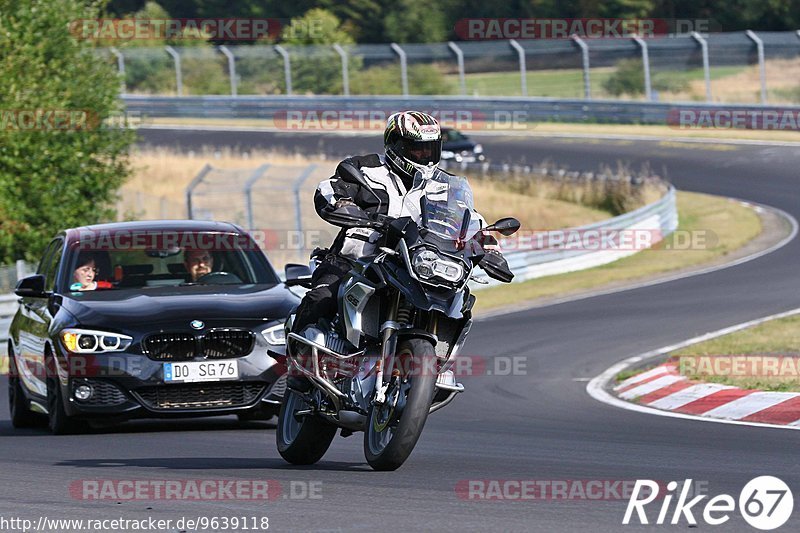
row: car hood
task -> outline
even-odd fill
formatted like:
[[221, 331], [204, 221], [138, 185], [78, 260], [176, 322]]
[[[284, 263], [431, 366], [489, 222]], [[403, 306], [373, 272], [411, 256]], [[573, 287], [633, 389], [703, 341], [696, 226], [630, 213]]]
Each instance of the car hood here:
[[124, 324], [128, 326], [157, 322], [168, 322], [200, 320], [211, 321], [223, 319], [246, 320], [284, 319], [299, 302], [299, 298], [282, 284], [278, 285], [254, 285], [230, 286], [210, 285], [129, 290], [112, 290], [64, 294], [62, 302], [64, 309], [73, 315], [79, 324], [95, 326], [117, 326]]

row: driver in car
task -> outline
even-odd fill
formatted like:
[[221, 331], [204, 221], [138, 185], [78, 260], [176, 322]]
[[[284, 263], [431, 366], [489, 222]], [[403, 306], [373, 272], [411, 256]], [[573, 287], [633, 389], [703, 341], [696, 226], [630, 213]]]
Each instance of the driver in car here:
[[188, 249], [184, 251], [184, 265], [190, 276], [190, 281], [195, 282], [201, 277], [211, 273], [214, 265], [213, 255], [208, 250], [198, 250]]
[[[435, 118], [422, 112], [406, 111], [389, 116], [384, 134], [384, 153], [351, 157], [345, 161], [360, 169], [373, 191], [368, 190], [337, 171], [333, 177], [320, 183], [315, 194], [315, 207], [320, 217], [328, 221], [328, 215], [341, 207], [355, 206], [369, 215], [400, 216], [404, 197], [412, 188], [415, 174], [419, 171], [430, 176], [440, 162], [442, 141], [440, 126]], [[312, 276], [312, 288], [305, 296], [297, 309], [293, 331], [299, 333], [304, 327], [315, 323], [322, 318], [330, 319], [336, 314], [336, 297], [341, 280], [351, 268], [354, 261], [375, 252], [380, 233], [371, 229], [359, 227], [341, 230], [330, 248], [317, 254], [323, 260]], [[504, 264], [496, 238], [484, 233], [481, 238], [484, 251], [497, 255]]]

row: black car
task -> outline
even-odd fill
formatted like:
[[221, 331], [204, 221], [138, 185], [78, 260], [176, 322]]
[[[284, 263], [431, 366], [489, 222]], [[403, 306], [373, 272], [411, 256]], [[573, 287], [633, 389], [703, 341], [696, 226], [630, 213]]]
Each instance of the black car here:
[[452, 161], [458, 163], [462, 162], [466, 163], [483, 162], [485, 158], [483, 151], [483, 147], [459, 131], [451, 128], [442, 128], [442, 150], [441, 159], [447, 161]]
[[288, 281], [283, 284], [261, 249], [241, 227], [227, 223], [192, 221], [150, 221], [108, 224], [65, 230], [55, 237], [44, 252], [36, 274], [20, 280], [15, 291], [21, 303], [9, 330], [9, 396], [12, 421], [15, 427], [31, 426], [47, 419], [52, 433], [65, 433], [81, 429], [87, 420], [112, 421], [141, 417], [201, 416], [235, 414], [246, 420], [276, 415], [285, 388], [284, 339], [283, 323], [300, 299], [288, 286], [309, 274], [306, 266], [287, 266]]

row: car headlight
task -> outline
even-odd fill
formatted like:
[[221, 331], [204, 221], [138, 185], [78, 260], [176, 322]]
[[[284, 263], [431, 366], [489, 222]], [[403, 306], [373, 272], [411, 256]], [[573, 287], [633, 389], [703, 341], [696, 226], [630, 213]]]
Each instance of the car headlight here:
[[441, 155], [441, 159], [452, 159], [455, 155], [454, 151], [442, 150]]
[[117, 352], [126, 350], [130, 345], [132, 341], [132, 337], [120, 334], [102, 331], [72, 328], [68, 328], [60, 331], [60, 337], [65, 348], [72, 353], [94, 353]]
[[269, 344], [274, 345], [286, 345], [286, 339], [284, 327], [283, 323], [270, 327], [264, 330], [262, 330], [261, 334]]
[[473, 151], [475, 154], [479, 154], [483, 153], [483, 148], [481, 144], [476, 144], [473, 149]]
[[457, 283], [463, 279], [464, 274], [464, 270], [463, 266], [456, 262], [443, 258], [435, 252], [427, 249], [423, 249], [414, 254], [412, 264], [415, 272], [421, 279], [428, 280], [437, 277], [453, 283]]

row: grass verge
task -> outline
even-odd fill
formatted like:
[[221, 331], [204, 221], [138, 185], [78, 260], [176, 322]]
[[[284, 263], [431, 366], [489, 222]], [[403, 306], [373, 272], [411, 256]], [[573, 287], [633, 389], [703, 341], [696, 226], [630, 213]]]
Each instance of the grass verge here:
[[770, 391], [789, 391], [800, 392], [800, 314], [763, 323], [756, 326], [684, 348], [671, 354], [677, 360], [680, 373], [693, 380], [731, 385], [743, 388]]
[[759, 217], [753, 210], [733, 200], [698, 193], [678, 192], [677, 201], [680, 220], [680, 229], [686, 232], [708, 236], [706, 244], [689, 250], [675, 242], [674, 235], [667, 238], [658, 246], [612, 263], [583, 271], [540, 278], [521, 283], [487, 288], [479, 292], [476, 306], [477, 310], [487, 310], [533, 299], [568, 295], [617, 283], [636, 281], [654, 275], [711, 262], [733, 252], [760, 234], [762, 227]]

